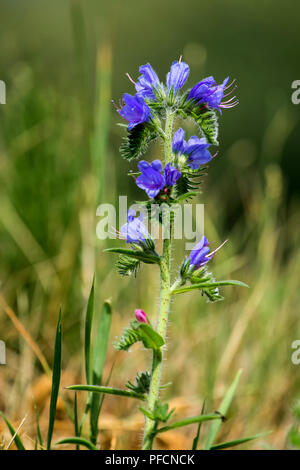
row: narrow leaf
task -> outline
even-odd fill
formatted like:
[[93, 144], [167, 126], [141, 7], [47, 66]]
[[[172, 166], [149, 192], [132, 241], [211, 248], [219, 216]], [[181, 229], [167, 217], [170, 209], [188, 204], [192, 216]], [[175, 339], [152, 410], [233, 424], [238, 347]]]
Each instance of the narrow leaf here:
[[35, 404], [34, 407], [35, 415], [36, 419], [36, 423], [37, 435], [38, 441], [40, 445], [40, 447], [43, 447], [43, 440], [40, 428], [39, 420], [39, 416], [40, 414], [38, 409]]
[[158, 255], [143, 252], [143, 251], [129, 249], [121, 248], [110, 248], [103, 250], [104, 252], [113, 253], [114, 253], [127, 256], [138, 260], [149, 264], [158, 264], [160, 263], [160, 259]]
[[[199, 440], [200, 436], [202, 422], [199, 422], [196, 435], [194, 439], [193, 440], [192, 450], [197, 450]], [[205, 399], [202, 406], [201, 415], [205, 414], [204, 413], [205, 409]]]
[[93, 443], [86, 439], [81, 437], [72, 437], [70, 438], [66, 438], [61, 440], [56, 443], [57, 445], [64, 444], [76, 444], [76, 446], [77, 446], [81, 445], [84, 446], [90, 450], [97, 450], [96, 446]]
[[13, 426], [10, 422], [0, 410], [0, 415], [6, 424], [8, 429], [9, 429], [11, 436], [14, 437], [14, 441], [18, 450], [26, 450], [24, 445], [21, 439], [16, 432], [16, 431]]
[[[93, 372], [92, 381], [93, 385], [101, 385], [103, 369], [105, 363], [110, 332], [112, 312], [110, 303], [106, 301], [103, 305], [99, 322], [97, 334], [95, 350], [94, 349]], [[100, 410], [100, 395], [95, 393], [92, 395], [91, 408], [91, 442], [96, 443], [98, 431], [98, 421]]]
[[215, 420], [220, 420], [222, 419], [222, 415], [218, 413], [212, 413], [214, 414], [203, 415], [197, 416], [178, 421], [170, 425], [159, 428], [156, 432], [157, 433], [165, 432], [170, 430], [189, 425], [206, 421]]
[[179, 294], [187, 292], [194, 290], [200, 290], [204, 288], [211, 288], [215, 287], [233, 285], [243, 287], [248, 287], [248, 285], [240, 281], [234, 280], [228, 280], [224, 281], [220, 281], [208, 283], [202, 283], [194, 284], [173, 290], [171, 294]]
[[[225, 417], [227, 413], [233, 399], [242, 371], [243, 370], [239, 370], [234, 380], [228, 390], [220, 405], [219, 412]], [[207, 438], [205, 446], [205, 450], [210, 450], [215, 440], [221, 425], [221, 420], [220, 422], [216, 422], [211, 425]]]
[[218, 444], [211, 447], [210, 450], [219, 450], [227, 448], [234, 447], [239, 445], [267, 435], [271, 433], [269, 432], [263, 432], [265, 433], [260, 433], [253, 436], [248, 437], [234, 440]]
[[73, 385], [66, 388], [70, 390], [86, 391], [99, 393], [103, 393], [107, 394], [116, 395], [143, 400], [147, 397], [143, 394], [139, 394], [132, 391], [124, 390], [110, 387], [91, 385]]
[[50, 405], [49, 414], [49, 420], [47, 442], [47, 450], [50, 450], [55, 418], [57, 401], [59, 391], [61, 372], [61, 347], [62, 339], [61, 316], [61, 312], [60, 310], [56, 333], [54, 355], [54, 360], [52, 378], [52, 384]]
[[[77, 398], [77, 394], [75, 391], [74, 398], [74, 427], [75, 437], [80, 437], [80, 432], [78, 420], [78, 411]], [[77, 444], [76, 446], [76, 450], [79, 450], [79, 446]]]
[[84, 347], [85, 351], [85, 364], [86, 380], [89, 385], [91, 382], [91, 334], [93, 317], [94, 309], [94, 278], [92, 284], [92, 285], [88, 301], [85, 322], [85, 343]]

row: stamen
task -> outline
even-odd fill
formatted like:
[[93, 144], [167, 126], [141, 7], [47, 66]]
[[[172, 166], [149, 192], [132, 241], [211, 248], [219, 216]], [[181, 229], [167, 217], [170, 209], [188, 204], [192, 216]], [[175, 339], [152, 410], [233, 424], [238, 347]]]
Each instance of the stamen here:
[[227, 239], [212, 252], [207, 254], [208, 255], [204, 255], [208, 258], [210, 258], [212, 256], [218, 251], [227, 243], [228, 239]]
[[112, 101], [111, 99], [111, 102], [116, 110], [119, 112], [121, 108], [118, 108], [118, 107], [113, 99]]
[[223, 102], [222, 100], [222, 104], [226, 104], [231, 102], [236, 99], [236, 96], [231, 97], [229, 100]]
[[234, 79], [230, 84], [226, 85], [224, 89], [225, 89], [225, 90], [230, 88], [236, 81], [236, 79]]
[[130, 81], [131, 82], [135, 85], [136, 85], [136, 82], [133, 80], [129, 74], [130, 73], [126, 73], [126, 75]]
[[230, 95], [233, 91], [234, 90], [238, 87], [237, 86], [236, 84], [232, 89], [233, 90], [231, 90], [226, 94], [222, 96], [225, 97], [226, 97]]

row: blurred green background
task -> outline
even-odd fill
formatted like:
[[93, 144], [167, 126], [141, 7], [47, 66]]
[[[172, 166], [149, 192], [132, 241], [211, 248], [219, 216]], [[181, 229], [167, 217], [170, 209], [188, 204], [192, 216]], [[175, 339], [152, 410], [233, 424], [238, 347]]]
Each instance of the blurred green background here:
[[[143, 195], [125, 175], [136, 163], [123, 162], [118, 152], [124, 130], [116, 125], [120, 120], [110, 101], [134, 90], [124, 73], [137, 77], [139, 65], [150, 62], [163, 80], [171, 63], [181, 55], [190, 66], [189, 86], [208, 75], [214, 75], [219, 83], [228, 75], [237, 80], [240, 105], [220, 116], [219, 156], [212, 163], [204, 185], [205, 220], [206, 234], [214, 246], [228, 238], [229, 242], [216, 256], [211, 267], [216, 277], [240, 279], [250, 285], [250, 290], [226, 288], [224, 302], [208, 305], [198, 294], [188, 294], [174, 303], [169, 331], [170, 340], [164, 381], [174, 383], [165, 393], [166, 398], [179, 396], [198, 411], [205, 396], [216, 404], [236, 371], [242, 366], [244, 374], [235, 408], [224, 432], [228, 439], [269, 429], [275, 432], [266, 440], [276, 448], [285, 448], [287, 432], [292, 422], [291, 407], [300, 393], [299, 368], [291, 362], [291, 343], [300, 337], [299, 304], [299, 155], [299, 108], [291, 102], [291, 82], [300, 78], [299, 49], [300, 3], [289, 0], [284, 3], [275, 0], [243, 1], [134, 1], [0, 0], [0, 77], [7, 85], [7, 105], [0, 105], [0, 278], [1, 285], [0, 337], [7, 342], [9, 366], [2, 370], [0, 408], [16, 416], [27, 406], [17, 398], [28, 391], [42, 370], [7, 314], [8, 304], [51, 363], [57, 311], [61, 304], [64, 314], [64, 369], [70, 372], [69, 383], [81, 374], [82, 342], [82, 318], [95, 267], [98, 303], [111, 296], [114, 309], [113, 334], [118, 335], [137, 307], [145, 309], [153, 318], [157, 306], [158, 282], [155, 267], [145, 267], [136, 279], [120, 279], [114, 269], [115, 260], [101, 252], [103, 248], [116, 242], [95, 240], [96, 208], [102, 202], [116, 203], [119, 195], [128, 195], [130, 202]], [[117, 353], [110, 347], [107, 370], [116, 359], [112, 383], [122, 386], [147, 364], [149, 358], [145, 352]], [[131, 413], [113, 401], [108, 411], [118, 417]], [[182, 243], [177, 243], [173, 258], [176, 267], [184, 253]], [[149, 150], [148, 159], [156, 157], [161, 148], [154, 144]]]

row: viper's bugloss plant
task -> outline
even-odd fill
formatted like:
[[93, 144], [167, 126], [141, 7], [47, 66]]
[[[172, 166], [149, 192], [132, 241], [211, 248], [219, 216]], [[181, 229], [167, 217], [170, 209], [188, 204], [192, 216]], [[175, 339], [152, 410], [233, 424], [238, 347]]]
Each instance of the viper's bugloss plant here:
[[[218, 119], [221, 109], [230, 108], [239, 103], [235, 97], [224, 100], [233, 90], [233, 81], [229, 86], [227, 77], [220, 85], [211, 77], [203, 79], [191, 89], [183, 90], [189, 75], [189, 66], [180, 60], [173, 63], [166, 79], [166, 84], [162, 83], [150, 64], [142, 65], [139, 70], [140, 74], [136, 82], [129, 76], [136, 89], [136, 95], [123, 94], [123, 106], [117, 109], [119, 113], [128, 123], [127, 134], [120, 149], [121, 155], [129, 161], [143, 157], [150, 142], [156, 139], [162, 140], [164, 152], [162, 157], [151, 162], [140, 160], [137, 165], [137, 172], [131, 172], [135, 179], [135, 184], [146, 193], [147, 198], [143, 203], [146, 209], [155, 206], [159, 211], [159, 206], [163, 201], [170, 211], [169, 230], [162, 237], [162, 253], [157, 253], [154, 239], [146, 228], [143, 214], [138, 215], [131, 209], [127, 212], [128, 222], [122, 226], [118, 237], [127, 243], [126, 247], [110, 248], [104, 251], [119, 254], [117, 265], [118, 272], [123, 276], [136, 275], [141, 263], [156, 264], [160, 278], [160, 292], [159, 309], [154, 319], [154, 312], [145, 312], [138, 307], [135, 311], [135, 316], [115, 344], [116, 349], [126, 351], [135, 343], [142, 342], [145, 348], [152, 350], [152, 363], [151, 370], [136, 373], [136, 384], [127, 381], [127, 391], [100, 386], [83, 385], [69, 387], [73, 390], [81, 390], [125, 396], [141, 400], [146, 404], [139, 408], [145, 417], [143, 449], [148, 450], [152, 449], [155, 435], [172, 429], [206, 421], [213, 421], [206, 443], [206, 449], [218, 448], [213, 445], [222, 420], [230, 405], [239, 379], [239, 372], [221, 404], [218, 412], [197, 416], [166, 425], [160, 425], [167, 422], [173, 414], [174, 410], [169, 410], [168, 404], [160, 401], [161, 378], [171, 300], [174, 296], [195, 290], [200, 293], [210, 302], [223, 300], [218, 287], [229, 285], [247, 286], [236, 280], [217, 281], [207, 267], [220, 247], [211, 250], [209, 241], [204, 235], [191, 251], [182, 261], [177, 273], [172, 273], [171, 258], [175, 212], [174, 206], [198, 194], [199, 177], [203, 176], [205, 167], [212, 159], [211, 147], [218, 145]], [[176, 128], [177, 118], [192, 119], [196, 124], [199, 135], [194, 135], [185, 141], [185, 131], [181, 128]], [[229, 443], [222, 443], [222, 448], [233, 446], [256, 437], [254, 436]], [[192, 447], [197, 448], [200, 427]], [[159, 217], [157, 223], [163, 225], [163, 218]]]
[[[118, 110], [120, 115], [128, 121], [128, 132], [125, 142], [121, 148], [122, 155], [129, 160], [143, 155], [149, 142], [159, 137], [164, 143], [164, 166], [159, 159], [149, 162], [142, 160], [137, 165], [139, 173], [136, 179], [137, 186], [145, 191], [153, 204], [160, 204], [161, 200], [160, 195], [169, 195], [164, 199], [171, 208], [179, 199], [183, 201], [189, 197], [188, 189], [190, 180], [200, 168], [212, 159], [209, 147], [217, 144], [218, 126], [216, 110], [237, 104], [235, 97], [226, 102], [222, 101], [226, 90], [229, 95], [231, 89], [227, 78], [219, 86], [212, 77], [202, 80], [190, 90], [181, 91], [189, 76], [189, 65], [180, 60], [173, 63], [166, 79], [166, 84], [162, 83], [149, 63], [140, 67], [140, 74], [136, 83], [129, 77], [135, 85], [136, 92], [134, 96], [123, 94], [124, 106]], [[145, 416], [144, 449], [151, 449], [159, 421], [156, 412], [159, 402], [159, 393], [162, 368], [162, 356], [165, 344], [171, 297], [182, 289], [189, 281], [190, 285], [183, 289], [189, 290], [198, 284], [197, 288], [207, 294], [210, 301], [220, 300], [217, 283], [207, 271], [201, 270], [213, 257], [214, 252], [210, 253], [208, 239], [204, 236], [192, 251], [189, 257], [184, 260], [180, 271], [172, 286], [171, 276], [172, 218], [170, 224], [170, 237], [163, 239], [163, 249], [157, 262], [160, 272], [160, 304], [155, 331], [161, 339], [163, 348], [153, 348], [153, 358], [147, 402], [147, 410], [143, 410]], [[145, 230], [141, 220], [134, 219], [129, 214], [129, 222], [121, 230], [128, 242], [138, 243], [146, 255], [147, 249], [142, 246], [145, 240]], [[191, 118], [197, 123], [200, 136], [192, 136], [186, 142], [184, 129], [180, 128], [175, 131], [176, 117]], [[125, 344], [127, 332], [128, 341], [132, 344], [133, 334], [139, 341], [138, 328], [133, 325], [125, 331]], [[147, 315], [139, 308], [135, 313], [138, 321], [147, 324]], [[132, 253], [125, 253], [128, 260], [137, 255], [138, 249], [133, 246]]]

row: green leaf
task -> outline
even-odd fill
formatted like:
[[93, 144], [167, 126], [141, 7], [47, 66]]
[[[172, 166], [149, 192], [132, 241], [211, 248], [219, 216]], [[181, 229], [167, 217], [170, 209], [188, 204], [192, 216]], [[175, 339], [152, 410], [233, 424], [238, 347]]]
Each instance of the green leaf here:
[[[78, 420], [78, 413], [77, 398], [77, 394], [75, 391], [74, 398], [74, 429], [75, 435], [76, 437], [80, 437], [80, 430]], [[79, 450], [79, 446], [77, 444], [76, 446], [76, 450]]]
[[187, 101], [182, 105], [182, 109], [178, 111], [182, 111], [182, 115], [184, 118], [191, 117], [199, 126], [208, 143], [218, 145], [218, 116], [216, 111], [212, 109], [206, 108], [205, 105], [196, 103], [191, 101]]
[[291, 445], [295, 447], [300, 448], [300, 433], [297, 427], [296, 428], [295, 426], [291, 428], [288, 434], [288, 440]]
[[0, 415], [4, 421], [8, 428], [12, 437], [14, 437], [14, 441], [18, 450], [26, 450], [24, 445], [21, 439], [16, 432], [16, 431], [13, 426], [10, 422], [0, 410]]
[[240, 281], [234, 280], [224, 280], [226, 281], [207, 282], [185, 286], [177, 289], [172, 290], [172, 294], [179, 294], [187, 292], [194, 290], [198, 290], [216, 287], [223, 286], [234, 285], [232, 286], [248, 287], [248, 285]]
[[61, 359], [62, 337], [61, 310], [60, 310], [58, 321], [56, 333], [54, 354], [54, 358], [52, 378], [52, 384], [50, 405], [49, 414], [49, 420], [47, 442], [47, 450], [50, 450], [55, 418], [57, 401], [59, 391], [61, 372]]
[[202, 193], [199, 192], [201, 191], [188, 191], [190, 192], [185, 192], [176, 198], [174, 202], [178, 203], [186, 200], [196, 196]]
[[[239, 370], [234, 380], [228, 390], [220, 405], [219, 410], [222, 416], [226, 416], [232, 401], [242, 373], [242, 370]], [[216, 422], [211, 425], [207, 438], [205, 445], [205, 450], [210, 450], [215, 440], [221, 425], [221, 422]]]
[[138, 328], [140, 330], [141, 334], [141, 339], [145, 347], [146, 348], [156, 350], [160, 349], [164, 344], [164, 340], [150, 325], [143, 323], [141, 323]]
[[[106, 301], [103, 305], [99, 322], [98, 327], [95, 350], [94, 349], [93, 372], [92, 381], [93, 385], [101, 385], [103, 370], [106, 358], [108, 344], [112, 317], [112, 311], [110, 302]], [[98, 431], [98, 420], [100, 412], [100, 395], [95, 393], [92, 395], [90, 416], [91, 432], [91, 441], [96, 444]]]
[[90, 450], [97, 450], [96, 446], [91, 442], [88, 440], [84, 438], [78, 437], [69, 437], [71, 438], [66, 438], [61, 440], [56, 443], [57, 445], [66, 444], [74, 444], [77, 446], [76, 447], [81, 445], [89, 449]]
[[181, 176], [177, 182], [175, 186], [175, 191], [176, 197], [175, 195], [176, 202], [180, 202], [180, 201], [188, 199], [196, 195], [202, 193], [198, 189], [202, 183], [202, 179], [206, 174], [207, 167], [203, 167], [198, 170], [182, 169]]
[[148, 410], [144, 408], [140, 407], [139, 410], [147, 417], [152, 420], [155, 420], [155, 417], [153, 413]]
[[163, 338], [149, 325], [144, 323], [140, 323], [136, 321], [132, 321], [129, 328], [125, 328], [121, 337], [115, 344], [116, 349], [123, 350], [127, 351], [131, 346], [137, 342], [142, 341], [145, 348], [154, 350], [159, 351], [161, 346], [163, 346], [164, 342]]
[[158, 401], [156, 401], [155, 406], [153, 411], [147, 410], [143, 408], [139, 408], [142, 413], [150, 419], [154, 421], [158, 424], [160, 422], [167, 422], [176, 409], [174, 408], [170, 410], [169, 411], [169, 407], [168, 403], [162, 403]]
[[132, 130], [128, 131], [127, 135], [124, 139], [124, 141], [120, 148], [120, 152], [123, 158], [127, 159], [128, 161], [139, 158], [145, 153], [150, 142], [156, 138], [157, 136], [153, 126], [149, 123], [143, 123], [134, 127]]
[[223, 416], [221, 414], [217, 413], [212, 413], [214, 414], [202, 415], [198, 416], [184, 419], [176, 422], [170, 425], [162, 427], [156, 430], [156, 434], [159, 433], [164, 432], [181, 427], [182, 427], [193, 424], [212, 420], [222, 420]]
[[85, 364], [86, 380], [89, 385], [91, 382], [91, 337], [92, 325], [94, 310], [94, 277], [93, 279], [92, 286], [90, 292], [87, 306], [85, 322], [85, 342], [84, 346], [85, 354]]
[[136, 393], [132, 391], [119, 389], [110, 387], [91, 385], [73, 385], [66, 388], [69, 390], [85, 391], [92, 392], [101, 393], [115, 395], [122, 396], [130, 398], [134, 398], [142, 400], [146, 400], [146, 396], [143, 394]]
[[210, 450], [219, 450], [227, 448], [234, 447], [239, 445], [267, 435], [271, 433], [269, 432], [263, 432], [265, 433], [260, 433], [253, 436], [238, 439], [222, 443], [215, 445], [210, 448]]
[[160, 257], [157, 255], [143, 252], [145, 251], [140, 250], [136, 250], [121, 248], [109, 248], [102, 251], [106, 252], [115, 253], [133, 258], [146, 263], [149, 264], [159, 264], [160, 262]]
[[41, 448], [43, 448], [43, 440], [40, 428], [39, 419], [40, 414], [38, 409], [36, 405], [34, 405], [35, 416], [36, 420], [36, 426], [38, 442], [39, 442]]
[[[193, 440], [192, 450], [197, 450], [201, 430], [202, 422], [199, 422], [196, 435], [194, 439]], [[201, 412], [201, 416], [204, 415], [205, 407], [205, 400], [204, 400]]]

